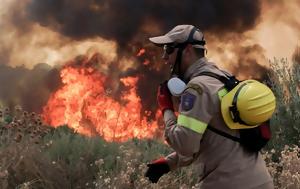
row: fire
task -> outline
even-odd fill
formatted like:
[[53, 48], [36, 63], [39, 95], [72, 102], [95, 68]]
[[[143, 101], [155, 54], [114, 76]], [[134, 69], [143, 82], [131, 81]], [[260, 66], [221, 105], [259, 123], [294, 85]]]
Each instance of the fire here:
[[136, 56], [140, 57], [141, 56], [146, 53], [146, 50], [142, 48], [143, 49], [140, 49]]
[[[43, 115], [45, 122], [56, 127], [66, 124], [77, 132], [89, 136], [101, 135], [106, 141], [125, 141], [131, 138], [152, 138], [157, 135], [160, 135], [160, 132], [157, 121], [149, 121], [147, 118], [147, 111], [144, 116], [141, 114], [142, 106], [140, 97], [137, 94], [136, 84], [139, 78], [137, 77], [125, 77], [120, 79], [120, 81], [128, 90], [122, 92], [121, 96], [121, 100], [117, 101], [111, 95], [110, 89], [105, 89], [104, 84], [110, 79], [92, 67], [82, 66], [73, 66], [69, 65], [61, 70], [61, 77], [63, 85], [61, 89], [52, 94], [43, 110]], [[156, 118], [159, 118], [159, 113], [156, 113]]]
[[143, 65], [149, 65], [150, 64], [150, 60], [146, 59], [143, 63]]

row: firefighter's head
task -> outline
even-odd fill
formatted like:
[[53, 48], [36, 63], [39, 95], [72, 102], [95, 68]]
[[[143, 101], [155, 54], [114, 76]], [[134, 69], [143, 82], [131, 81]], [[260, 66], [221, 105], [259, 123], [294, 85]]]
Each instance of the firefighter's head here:
[[173, 74], [180, 76], [182, 76], [188, 67], [198, 59], [205, 56], [205, 41], [203, 33], [197, 28], [191, 25], [178, 25], [170, 31], [164, 35], [150, 38], [150, 41], [157, 45], [162, 47], [164, 52], [162, 58], [168, 62], [169, 64], [173, 65]]

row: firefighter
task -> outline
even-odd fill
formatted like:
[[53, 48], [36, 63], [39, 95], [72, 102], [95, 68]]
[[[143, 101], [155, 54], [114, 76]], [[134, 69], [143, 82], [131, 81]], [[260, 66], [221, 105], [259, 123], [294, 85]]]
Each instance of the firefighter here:
[[[200, 30], [191, 25], [178, 25], [166, 34], [161, 36], [149, 38], [151, 42], [158, 46], [163, 47], [164, 53], [163, 58], [173, 65], [173, 75], [184, 81], [187, 85], [180, 97], [179, 114], [177, 118], [174, 113], [174, 109], [171, 94], [166, 83], [160, 85], [157, 96], [158, 105], [162, 112], [165, 125], [165, 138], [169, 145], [173, 148], [174, 152], [167, 156], [156, 160], [148, 164], [148, 169], [145, 175], [151, 182], [156, 183], [162, 175], [184, 166], [188, 166], [194, 163], [202, 167], [199, 174], [199, 181], [201, 184], [201, 189], [274, 189], [273, 181], [259, 152], [252, 153], [244, 149], [241, 144], [217, 134], [207, 129], [208, 124], [212, 127], [234, 136], [238, 137], [239, 133], [234, 127], [243, 129], [244, 125], [231, 122], [226, 125], [223, 117], [220, 103], [220, 99], [224, 94], [223, 88], [224, 84], [218, 80], [209, 76], [201, 75], [201, 72], [210, 72], [226, 77], [231, 74], [220, 69], [205, 57], [206, 52], [204, 35]], [[266, 99], [267, 95], [262, 97]]]

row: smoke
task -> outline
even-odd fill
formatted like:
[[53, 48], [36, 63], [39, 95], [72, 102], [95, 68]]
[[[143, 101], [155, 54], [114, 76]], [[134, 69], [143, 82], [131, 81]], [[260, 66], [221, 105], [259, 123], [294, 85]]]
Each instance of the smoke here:
[[259, 24], [255, 27], [250, 36], [252, 40], [256, 41], [259, 44], [265, 49], [265, 56], [270, 59], [277, 58], [287, 58], [291, 60], [295, 48], [299, 45], [300, 33], [300, 18], [298, 14], [300, 6], [300, 1], [296, 0], [285, 1], [277, 0], [267, 0], [262, 2], [262, 12]]
[[31, 71], [23, 66], [14, 68], [1, 64], [0, 65], [0, 84], [1, 88], [0, 93], [0, 105], [12, 108], [16, 105], [21, 105], [25, 110], [34, 112], [41, 113], [41, 108], [47, 103], [49, 96], [51, 92], [58, 89], [61, 84], [58, 70], [50, 67], [48, 64], [40, 63], [35, 66]]
[[[139, 1], [125, 0], [25, 0], [21, 2], [16, 0], [3, 0], [0, 10], [0, 63], [15, 67], [16, 71], [11, 67], [3, 66], [12, 75], [6, 76], [5, 80], [11, 80], [11, 87], [18, 82], [13, 77], [24, 80], [22, 91], [18, 93], [19, 90], [6, 88], [12, 94], [18, 94], [14, 100], [9, 100], [9, 95], [5, 95], [1, 88], [1, 100], [18, 103], [34, 110], [43, 104], [49, 93], [54, 91], [59, 84], [59, 80], [50, 80], [56, 82], [55, 87], [43, 86], [47, 76], [52, 68], [39, 71], [40, 82], [36, 84], [36, 90], [40, 90], [35, 99], [42, 99], [35, 108], [25, 104], [30, 102], [27, 98], [32, 99], [30, 92], [33, 87], [31, 80], [27, 78], [30, 73], [36, 73], [38, 62], [44, 62], [52, 66], [61, 65], [79, 55], [89, 57], [98, 52], [94, 58], [100, 71], [104, 73], [109, 79], [105, 87], [113, 92], [114, 98], [119, 99], [122, 90], [128, 90], [120, 82], [120, 78], [128, 76], [139, 76], [139, 81], [137, 85], [138, 93], [144, 104], [144, 110], [155, 110], [155, 94], [158, 84], [167, 79], [169, 70], [167, 65], [162, 63], [160, 50], [149, 43], [148, 38], [154, 36], [164, 34], [178, 24], [192, 24], [200, 28], [205, 33], [208, 44], [208, 56], [221, 67], [228, 69], [241, 78], [261, 78], [268, 69], [266, 65], [267, 59], [278, 55], [288, 49], [294, 49], [295, 36], [299, 36], [300, 24], [296, 11], [290, 11], [300, 6], [298, 2], [288, 3], [277, 0], [273, 1], [247, 0], [203, 0], [169, 1], [147, 0]], [[273, 28], [275, 21], [280, 21], [280, 32], [273, 36], [268, 33], [279, 31]], [[136, 55], [141, 48], [145, 48], [145, 53], [137, 58]], [[290, 35], [281, 37], [283, 32]], [[26, 67], [20, 67], [23, 63]], [[24, 88], [28, 85], [28, 91]]]
[[[265, 55], [265, 49], [258, 44], [249, 40], [247, 36], [245, 35], [228, 34], [228, 35], [220, 39], [213, 36], [208, 36], [208, 40], [212, 42], [208, 46], [208, 56], [210, 60], [218, 64], [218, 66], [224, 69], [229, 71], [242, 80], [245, 79], [261, 79], [265, 77], [265, 74], [269, 69], [267, 65], [266, 66], [267, 58]], [[209, 49], [213, 49], [212, 51]]]
[[61, 33], [72, 38], [81, 39], [96, 36], [100, 36], [107, 39], [116, 40], [120, 48], [123, 48], [142, 32], [147, 36], [145, 31], [142, 30], [149, 20], [157, 24], [161, 31], [166, 31], [178, 24], [187, 23], [193, 24], [207, 31], [211, 31], [215, 33], [220, 32], [224, 33], [229, 32], [242, 32], [252, 28], [255, 24], [260, 14], [260, 4], [258, 0], [234, 0], [229, 3], [225, 0], [205, 0], [195, 1], [191, 0], [181, 1], [167, 1], [151, 0], [137, 1], [131, 0], [127, 1], [119, 0], [89, 0], [85, 1], [77, 0], [48, 0], [42, 1], [36, 0], [32, 0], [27, 8], [30, 19]]
[[[263, 78], [265, 74], [269, 69], [259, 63], [260, 60], [264, 60], [265, 58], [266, 57], [262, 56], [264, 51], [263, 48], [258, 45], [251, 45], [253, 46], [248, 46], [239, 48], [236, 52], [239, 54], [238, 60], [238, 64], [234, 64], [233, 66], [234, 74], [240, 77], [245, 79], [248, 78], [258, 79]], [[257, 55], [262, 55], [258, 59]]]

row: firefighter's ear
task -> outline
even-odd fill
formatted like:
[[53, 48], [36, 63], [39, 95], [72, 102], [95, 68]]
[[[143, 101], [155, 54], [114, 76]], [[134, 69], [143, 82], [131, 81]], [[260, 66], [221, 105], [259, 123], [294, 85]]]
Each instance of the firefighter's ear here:
[[193, 50], [193, 46], [189, 44], [188, 44], [186, 48], [185, 49], [185, 54], [191, 54]]
[[189, 44], [185, 49], [183, 53], [183, 58], [182, 56], [183, 60], [182, 59], [183, 63], [184, 65], [184, 62], [189, 63], [196, 61], [197, 58], [194, 51], [194, 47], [193, 46]]

